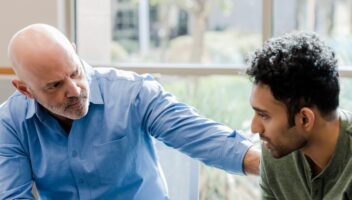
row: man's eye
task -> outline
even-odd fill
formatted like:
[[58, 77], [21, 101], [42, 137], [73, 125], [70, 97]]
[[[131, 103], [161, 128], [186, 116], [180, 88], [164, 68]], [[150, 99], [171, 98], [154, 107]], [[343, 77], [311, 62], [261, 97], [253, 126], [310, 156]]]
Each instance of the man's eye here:
[[61, 82], [57, 82], [53, 84], [48, 87], [49, 90], [55, 89], [61, 86]]
[[268, 119], [270, 117], [266, 114], [260, 113], [258, 113], [259, 117], [263, 119]]
[[78, 70], [76, 71], [72, 74], [71, 73], [71, 78], [74, 78], [79, 76], [79, 71]]

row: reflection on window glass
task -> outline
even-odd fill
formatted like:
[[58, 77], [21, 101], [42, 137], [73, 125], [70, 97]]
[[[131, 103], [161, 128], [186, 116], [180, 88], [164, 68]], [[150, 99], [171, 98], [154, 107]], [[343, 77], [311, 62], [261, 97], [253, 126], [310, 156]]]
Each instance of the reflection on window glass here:
[[[172, 92], [179, 100], [197, 108], [200, 114], [209, 118], [226, 124], [235, 129], [239, 130], [250, 138], [259, 145], [259, 137], [250, 133], [250, 125], [252, 114], [253, 114], [249, 102], [251, 87], [251, 83], [245, 76], [223, 76], [191, 77], [162, 76], [159, 79], [167, 91]], [[217, 169], [201, 165], [200, 171], [199, 190], [199, 200], [213, 200], [222, 199], [233, 200], [237, 199], [246, 200], [253, 200], [260, 199], [259, 178], [252, 176], [244, 176], [232, 175]], [[229, 159], [232, 157], [229, 154]]]
[[351, 52], [352, 48], [352, 16], [351, 12], [352, 6], [352, 0], [323, 0], [319, 1], [315, 0], [294, 0], [292, 1], [274, 1], [274, 36], [295, 30], [299, 30], [312, 31], [316, 32], [323, 37], [336, 52], [339, 60], [339, 65], [352, 65], [352, 56]]
[[[192, 0], [180, 0], [176, 1], [172, 0], [132, 0], [128, 1], [112, 0], [112, 63], [120, 62], [155, 63], [205, 63], [209, 64], [213, 63], [220, 64], [229, 63], [243, 66], [247, 53], [260, 46], [262, 38], [261, 34], [262, 28], [262, 0], [249, 0], [245, 1], [235, 0], [204, 0], [200, 1]], [[148, 30], [142, 32], [143, 28], [145, 26]]]

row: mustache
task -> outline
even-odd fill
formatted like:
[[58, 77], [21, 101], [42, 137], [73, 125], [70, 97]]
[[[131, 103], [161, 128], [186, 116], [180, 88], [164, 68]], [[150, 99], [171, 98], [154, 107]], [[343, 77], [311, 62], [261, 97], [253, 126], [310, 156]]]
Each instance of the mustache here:
[[88, 96], [86, 91], [81, 91], [83, 92], [79, 95], [81, 96], [75, 97], [71, 97], [67, 98], [66, 103], [65, 101], [64, 107], [67, 108], [74, 104], [83, 100], [86, 100]]
[[261, 140], [266, 141], [270, 143], [271, 140], [269, 140], [271, 139], [267, 137], [262, 134], [259, 134]]

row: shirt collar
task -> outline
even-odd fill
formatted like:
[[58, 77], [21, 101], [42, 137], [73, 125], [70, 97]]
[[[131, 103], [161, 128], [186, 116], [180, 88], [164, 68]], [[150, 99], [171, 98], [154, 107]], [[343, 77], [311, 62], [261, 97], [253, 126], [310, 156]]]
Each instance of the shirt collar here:
[[104, 100], [102, 96], [102, 93], [100, 89], [99, 83], [95, 76], [95, 71], [92, 67], [82, 60], [81, 61], [86, 78], [87, 79], [90, 90], [89, 93], [89, 99], [90, 103], [97, 104], [104, 104]]
[[[89, 102], [93, 104], [104, 104], [104, 102], [100, 88], [97, 80], [94, 75], [95, 71], [92, 67], [82, 60], [81, 61], [86, 78], [87, 79], [90, 91], [89, 92]], [[28, 97], [26, 97], [28, 100], [28, 109], [26, 115], [26, 119], [28, 119], [34, 116], [34, 114], [37, 114], [39, 118], [44, 118], [45, 113], [46, 113], [44, 109], [38, 103], [38, 102], [33, 99], [28, 99]]]
[[[26, 119], [30, 119], [31, 118], [36, 114], [41, 121], [45, 120], [46, 116], [45, 115], [47, 112], [38, 102], [33, 99], [29, 99], [28, 102], [28, 109], [26, 115]], [[26, 98], [28, 98], [27, 96]]]
[[31, 118], [36, 112], [37, 108], [36, 107], [36, 101], [33, 99], [29, 99], [27, 98], [29, 97], [24, 97], [28, 99], [28, 110], [27, 108], [26, 119], [27, 119]]

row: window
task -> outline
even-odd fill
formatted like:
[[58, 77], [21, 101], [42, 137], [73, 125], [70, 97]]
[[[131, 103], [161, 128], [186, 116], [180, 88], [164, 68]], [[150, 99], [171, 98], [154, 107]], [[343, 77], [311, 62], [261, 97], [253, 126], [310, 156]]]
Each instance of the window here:
[[352, 44], [352, 17], [351, 13], [352, 5], [352, 0], [327, 0], [321, 1], [299, 0], [295, 0], [287, 2], [279, 1], [275, 1], [274, 8], [274, 35], [279, 35], [285, 32], [296, 30], [303, 30], [316, 32], [326, 40], [332, 48], [333, 47], [338, 57], [340, 66], [352, 65], [352, 56], [351, 52]]
[[[212, 1], [208, 0], [204, 1], [162, 1], [158, 0], [150, 1], [125, 1], [111, 0], [112, 8], [112, 43], [113, 45], [111, 63], [119, 63], [124, 62], [133, 63], [137, 62], [148, 63], [201, 63], [222, 64], [227, 63], [243, 65], [246, 55], [248, 51], [260, 46], [261, 42], [261, 0], [242, 1], [222, 0]], [[251, 17], [246, 16], [249, 11], [251, 13]]]

